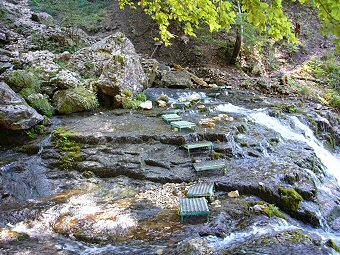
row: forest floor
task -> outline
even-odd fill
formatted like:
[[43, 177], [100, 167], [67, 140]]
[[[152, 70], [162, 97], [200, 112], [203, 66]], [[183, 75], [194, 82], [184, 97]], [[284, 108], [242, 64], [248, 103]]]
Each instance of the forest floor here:
[[204, 28], [197, 30], [197, 38], [188, 38], [174, 27], [171, 32], [176, 35], [170, 47], [159, 47], [155, 45], [154, 38], [159, 36], [156, 23], [139, 8], [133, 10], [128, 7], [121, 11], [118, 1], [109, 1], [101, 0], [94, 3], [85, 1], [70, 1], [66, 4], [50, 0], [45, 1], [35, 0], [31, 2], [33, 9], [47, 12], [51, 14], [63, 25], [73, 25], [78, 26], [90, 34], [101, 37], [117, 31], [122, 31], [133, 43], [137, 52], [149, 58], [153, 57], [167, 65], [178, 64], [184, 67], [212, 67], [231, 74], [234, 78], [248, 76], [250, 80], [244, 80], [239, 88], [249, 90], [256, 89], [255, 83], [257, 78], [272, 79], [283, 78], [288, 93], [304, 100], [311, 100], [333, 108], [338, 112], [340, 108], [340, 78], [339, 56], [336, 52], [333, 37], [321, 33], [322, 27], [318, 18], [317, 10], [311, 6], [302, 7], [297, 3], [290, 3], [285, 6], [286, 13], [293, 23], [299, 23], [301, 27], [298, 44], [289, 43], [285, 40], [277, 42], [258, 32], [255, 27], [248, 25], [244, 27], [244, 42], [240, 58], [236, 66], [227, 65], [229, 55], [232, 51], [235, 35], [233, 30], [216, 33], [210, 33], [208, 29]]

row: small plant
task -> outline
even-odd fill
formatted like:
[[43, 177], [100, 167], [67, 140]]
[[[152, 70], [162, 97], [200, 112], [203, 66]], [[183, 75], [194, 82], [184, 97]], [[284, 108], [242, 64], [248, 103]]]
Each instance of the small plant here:
[[146, 94], [142, 93], [138, 94], [137, 93], [136, 100], [144, 102], [148, 99], [147, 98]]
[[38, 125], [32, 128], [27, 131], [26, 130], [26, 135], [31, 139], [36, 139], [39, 135], [43, 133], [45, 128], [44, 125]]
[[221, 153], [217, 152], [213, 150], [212, 153], [212, 159], [215, 160], [216, 160], [220, 159]]
[[133, 96], [133, 92], [131, 90], [125, 89], [126, 90], [122, 90], [121, 94], [127, 97], [128, 98], [132, 98]]
[[136, 110], [138, 109], [140, 104], [144, 102], [138, 100], [132, 99], [128, 99], [124, 101], [123, 101], [122, 105], [124, 109], [131, 109]]
[[28, 95], [27, 99], [30, 105], [34, 108], [39, 112], [43, 114], [48, 117], [52, 117], [54, 114], [55, 109], [54, 108], [50, 103], [48, 99], [44, 97], [29, 97]]
[[279, 210], [279, 208], [272, 204], [270, 204], [266, 207], [264, 207], [263, 211], [267, 216], [271, 217], [276, 216], [287, 220], [286, 216]]

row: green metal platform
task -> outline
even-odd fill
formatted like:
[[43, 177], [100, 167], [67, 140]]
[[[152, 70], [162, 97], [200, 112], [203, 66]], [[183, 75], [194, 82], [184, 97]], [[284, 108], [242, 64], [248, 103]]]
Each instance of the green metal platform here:
[[181, 222], [184, 223], [184, 217], [189, 216], [208, 216], [210, 212], [208, 206], [207, 201], [205, 198], [201, 197], [202, 198], [180, 198], [179, 202], [180, 204], [180, 208]]
[[216, 92], [211, 92], [213, 93], [208, 93], [207, 96], [210, 97], [214, 97], [215, 98], [221, 94], [222, 93]]
[[200, 172], [223, 169], [223, 170], [225, 174], [226, 168], [226, 162], [223, 160], [213, 160], [209, 161], [205, 161], [193, 164], [194, 168], [197, 173]]
[[186, 102], [178, 102], [173, 104], [174, 109], [175, 108], [184, 109], [189, 107], [190, 106], [190, 102], [188, 101], [184, 101]]
[[198, 143], [191, 143], [183, 145], [182, 147], [186, 149], [188, 153], [189, 158], [190, 156], [190, 150], [195, 149], [203, 148], [207, 148], [211, 151], [213, 150], [213, 146], [214, 146], [212, 142], [200, 142]]
[[199, 183], [197, 184], [192, 186], [188, 188], [187, 196], [188, 198], [199, 197], [205, 197], [209, 199], [211, 201], [214, 195], [214, 184], [212, 183]]
[[178, 121], [182, 120], [182, 117], [176, 114], [164, 114], [163, 116], [162, 114], [162, 119], [168, 123], [172, 122], [173, 121]]
[[196, 124], [192, 122], [184, 121], [174, 121], [169, 124], [174, 128], [178, 128], [180, 132], [183, 129], [194, 129], [196, 128]]

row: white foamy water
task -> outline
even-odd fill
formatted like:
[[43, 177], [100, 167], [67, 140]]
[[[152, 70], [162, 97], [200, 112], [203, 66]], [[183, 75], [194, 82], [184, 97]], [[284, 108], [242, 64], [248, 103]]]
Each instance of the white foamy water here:
[[291, 230], [295, 230], [299, 229], [298, 227], [288, 224], [285, 220], [281, 219], [280, 218], [278, 223], [274, 225], [262, 226], [257, 226], [256, 224], [253, 226], [248, 230], [244, 232], [234, 232], [227, 236], [221, 240], [220, 238], [213, 236], [209, 236], [208, 239], [211, 246], [216, 250], [230, 247], [231, 246], [236, 243], [240, 243], [245, 241], [249, 238], [253, 236], [262, 236], [267, 234], [278, 233], [284, 231]]
[[279, 119], [272, 117], [265, 113], [265, 109], [260, 109], [252, 110], [236, 106], [229, 103], [228, 104], [220, 105], [217, 108], [218, 111], [229, 113], [235, 113], [245, 115], [249, 119], [253, 121], [258, 124], [262, 125], [277, 132], [281, 135], [283, 139], [289, 140], [293, 140], [303, 142], [310, 146], [314, 151], [317, 156], [325, 166], [328, 174], [332, 175], [336, 178], [339, 185], [340, 185], [340, 158], [334, 155], [324, 147], [320, 141], [316, 138], [312, 130], [308, 126], [304, 124], [295, 116], [290, 117], [295, 127], [293, 128], [290, 126], [281, 122]]

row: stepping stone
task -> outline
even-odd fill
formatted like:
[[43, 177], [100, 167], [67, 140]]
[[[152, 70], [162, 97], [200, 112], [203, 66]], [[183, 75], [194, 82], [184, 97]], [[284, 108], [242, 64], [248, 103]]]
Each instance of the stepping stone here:
[[174, 121], [169, 124], [174, 128], [178, 128], [179, 131], [183, 130], [181, 129], [186, 129], [186, 128], [190, 129], [194, 129], [196, 128], [196, 124], [192, 122], [184, 121]]
[[190, 158], [190, 150], [195, 149], [203, 148], [207, 148], [211, 151], [213, 150], [213, 146], [214, 146], [212, 142], [200, 142], [198, 143], [192, 143], [186, 144], [182, 146], [183, 148], [187, 149], [188, 155]]
[[207, 201], [206, 199], [202, 197], [202, 198], [179, 198], [180, 208], [181, 222], [184, 223], [184, 217], [191, 216], [206, 216], [208, 217], [210, 212], [208, 206]]
[[214, 184], [212, 183], [199, 183], [197, 184], [192, 186], [188, 188], [187, 196], [188, 198], [201, 197], [205, 197], [209, 199], [211, 201], [214, 195]]
[[214, 97], [215, 98], [221, 94], [222, 93], [216, 92], [211, 92], [213, 93], [208, 93], [207, 96], [210, 97]]
[[175, 121], [179, 121], [182, 120], [182, 117], [176, 114], [164, 114], [163, 116], [162, 114], [162, 119], [168, 123]]
[[194, 168], [197, 173], [206, 171], [215, 170], [223, 169], [225, 173], [226, 169], [226, 162], [223, 160], [212, 160], [210, 161], [205, 161], [193, 164]]

